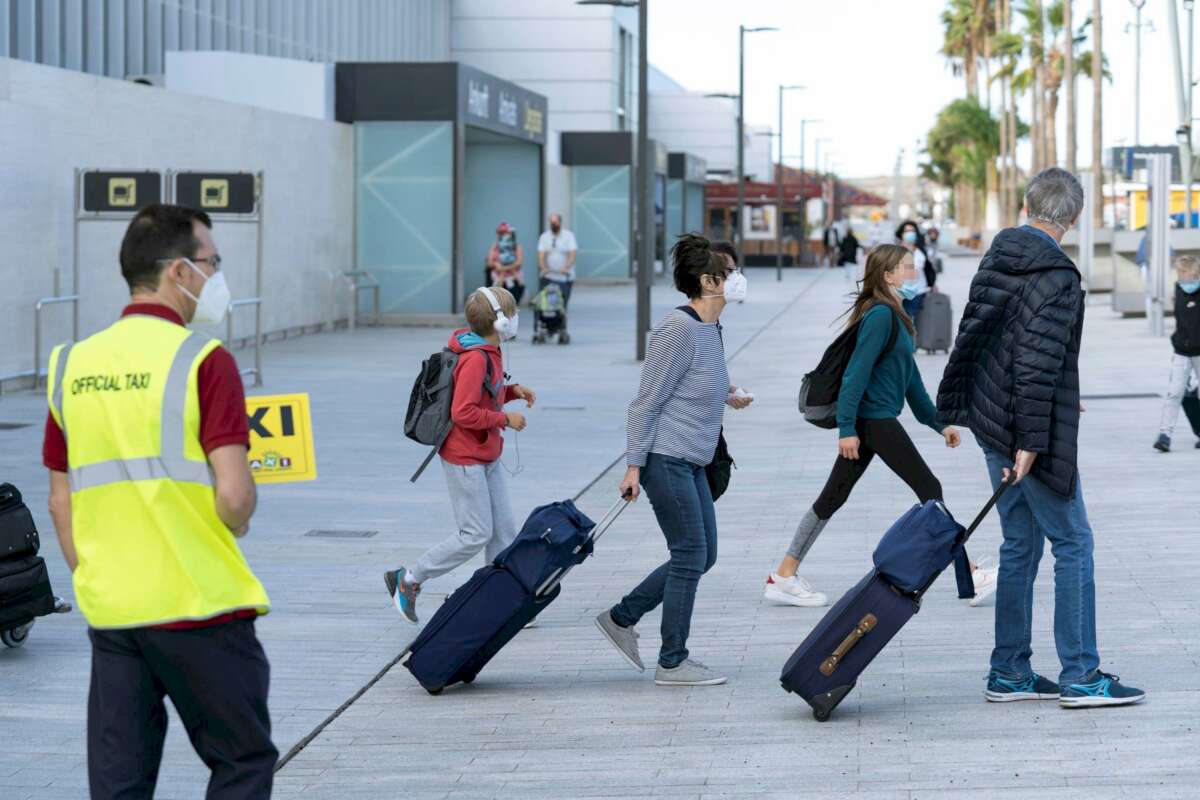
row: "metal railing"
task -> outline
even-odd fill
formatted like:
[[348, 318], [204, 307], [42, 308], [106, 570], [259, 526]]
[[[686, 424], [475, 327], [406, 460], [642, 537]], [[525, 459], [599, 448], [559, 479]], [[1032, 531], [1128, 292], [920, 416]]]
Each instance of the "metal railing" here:
[[378, 325], [380, 320], [381, 286], [373, 274], [365, 270], [352, 270], [342, 272], [343, 277], [347, 282], [351, 303], [349, 313], [349, 329], [352, 333], [356, 329], [358, 315], [359, 297], [362, 291], [367, 290], [372, 291], [373, 301], [372, 324]]
[[[61, 295], [41, 298], [34, 304], [34, 338], [33, 369], [32, 373], [33, 387], [35, 391], [39, 386], [42, 375], [41, 364], [41, 326], [40, 322], [42, 309], [47, 306], [72, 302], [77, 310], [79, 295]], [[77, 325], [78, 315], [76, 312], [73, 316], [74, 321], [73, 340], [78, 341], [78, 332]]]
[[234, 325], [234, 311], [239, 308], [251, 306], [255, 307], [254, 350], [254, 367], [239, 369], [239, 373], [243, 376], [254, 374], [254, 381], [252, 386], [257, 387], [262, 386], [262, 297], [256, 297], [237, 300], [230, 303], [226, 319], [227, 328], [226, 333], [226, 344], [232, 345]]

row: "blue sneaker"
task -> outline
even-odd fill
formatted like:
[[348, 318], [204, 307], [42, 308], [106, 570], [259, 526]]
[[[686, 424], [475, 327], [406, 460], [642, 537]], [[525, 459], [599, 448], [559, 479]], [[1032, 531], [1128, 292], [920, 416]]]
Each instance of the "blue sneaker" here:
[[1001, 677], [995, 672], [989, 673], [985, 699], [990, 702], [1008, 702], [1026, 700], [1035, 700], [1058, 699], [1060, 695], [1060, 689], [1057, 683], [1035, 673], [1023, 680], [1012, 680]]
[[384, 577], [386, 586], [395, 606], [405, 620], [413, 624], [418, 624], [419, 620], [415, 610], [415, 603], [420, 590], [418, 585], [406, 581], [407, 571], [403, 566], [396, 570], [385, 572]]
[[1122, 685], [1118, 676], [1113, 675], [1097, 670], [1080, 683], [1063, 685], [1059, 704], [1065, 708], [1080, 708], [1127, 705], [1139, 702], [1145, 698], [1145, 692], [1139, 689]]

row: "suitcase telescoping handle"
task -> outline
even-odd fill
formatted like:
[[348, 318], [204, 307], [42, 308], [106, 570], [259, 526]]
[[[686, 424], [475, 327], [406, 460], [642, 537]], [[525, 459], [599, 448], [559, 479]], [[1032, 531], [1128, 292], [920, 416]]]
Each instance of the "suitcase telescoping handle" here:
[[[627, 491], [605, 514], [593, 528], [588, 540], [593, 544], [608, 531], [631, 501], [632, 491]], [[534, 592], [536, 597], [543, 597], [554, 589], [566, 576], [574, 565], [554, 571]], [[575, 549], [576, 555], [582, 548], [582, 544]]]
[[985, 505], [966, 530], [961, 543], [964, 545], [980, 525], [996, 504], [1004, 493], [1013, 483], [1014, 472], [1010, 471], [1001, 481], [997, 489]]
[[[998, 487], [964, 533], [959, 545], [964, 546], [969, 539], [981, 524], [1004, 493], [1014, 482], [1015, 472], [1009, 471], [1008, 475], [1003, 477]], [[924, 595], [940, 575], [940, 572], [934, 574], [930, 579], [915, 595], [919, 599]]]

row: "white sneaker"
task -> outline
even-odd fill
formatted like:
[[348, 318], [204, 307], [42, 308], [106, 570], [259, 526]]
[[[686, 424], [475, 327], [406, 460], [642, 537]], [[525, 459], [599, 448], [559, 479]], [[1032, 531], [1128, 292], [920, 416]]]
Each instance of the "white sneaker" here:
[[802, 607], [822, 607], [828, 605], [828, 598], [824, 593], [815, 591], [806, 579], [800, 576], [782, 577], [772, 572], [768, 577], [763, 594], [766, 599], [777, 602]]
[[999, 566], [984, 566], [985, 562], [980, 562], [972, 573], [975, 596], [969, 600], [969, 605], [973, 607], [979, 606], [997, 590]]

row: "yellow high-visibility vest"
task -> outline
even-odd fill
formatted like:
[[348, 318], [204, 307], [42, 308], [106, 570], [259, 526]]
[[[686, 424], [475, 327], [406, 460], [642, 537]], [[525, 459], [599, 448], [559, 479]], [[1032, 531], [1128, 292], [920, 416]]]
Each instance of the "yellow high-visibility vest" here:
[[215, 512], [214, 478], [199, 439], [200, 415], [197, 374], [201, 363], [220, 343], [155, 316], [130, 315], [83, 341], [56, 347], [50, 359], [47, 394], [51, 411], [67, 441], [73, 536], [79, 563], [73, 577], [77, 603], [92, 628], [127, 628], [206, 618], [250, 608], [263, 615], [270, 607], [266, 592], [249, 567], [234, 538]]

